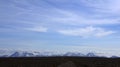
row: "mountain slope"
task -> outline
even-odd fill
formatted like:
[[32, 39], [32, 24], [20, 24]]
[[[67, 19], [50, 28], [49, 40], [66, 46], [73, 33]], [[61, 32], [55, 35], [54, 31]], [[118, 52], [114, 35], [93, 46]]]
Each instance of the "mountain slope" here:
[[[0, 51], [0, 57], [43, 57], [56, 56], [70, 56], [83, 57], [108, 57], [106, 56], [104, 54], [102, 55], [101, 53], [101, 55], [97, 53], [94, 53], [90, 52], [85, 54], [77, 52], [68, 52], [63, 54], [51, 52], [43, 52], [29, 51], [7, 51], [3, 50], [5, 51]], [[112, 58], [117, 58], [119, 57], [114, 55], [112, 56], [110, 57]]]

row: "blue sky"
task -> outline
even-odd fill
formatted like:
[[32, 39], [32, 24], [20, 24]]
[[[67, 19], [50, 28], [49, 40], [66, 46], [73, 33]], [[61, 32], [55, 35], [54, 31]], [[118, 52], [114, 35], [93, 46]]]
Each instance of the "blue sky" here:
[[120, 45], [120, 19], [120, 5], [120, 1], [118, 0], [71, 0], [73, 1], [67, 0], [0, 0], [0, 48], [3, 49], [10, 49], [37, 50], [46, 51], [44, 50], [51, 51], [49, 50], [56, 51], [82, 51], [87, 52], [91, 51], [106, 52], [110, 52], [114, 53], [118, 51], [119, 51]]

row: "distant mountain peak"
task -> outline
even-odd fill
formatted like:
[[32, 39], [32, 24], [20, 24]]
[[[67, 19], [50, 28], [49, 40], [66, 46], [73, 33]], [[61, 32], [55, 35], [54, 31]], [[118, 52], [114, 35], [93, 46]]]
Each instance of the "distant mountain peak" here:
[[97, 56], [93, 53], [89, 53], [85, 56], [90, 57], [95, 57]]
[[[88, 52], [90, 53], [85, 54], [78, 52], [67, 52], [63, 54], [56, 53], [52, 52], [43, 52], [29, 51], [0, 51], [0, 57], [43, 57], [56, 56], [71, 56], [84, 57], [106, 57], [107, 58], [107, 56], [105, 56], [105, 55], [101, 53], [103, 55], [101, 55], [98, 53]], [[119, 57], [114, 55], [109, 58], [117, 58]]]

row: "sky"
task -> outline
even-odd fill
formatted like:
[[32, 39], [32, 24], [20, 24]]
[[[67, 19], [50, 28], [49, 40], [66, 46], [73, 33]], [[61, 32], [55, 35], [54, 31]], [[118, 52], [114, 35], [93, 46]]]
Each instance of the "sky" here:
[[29, 50], [50, 51], [62, 51], [66, 52], [70, 51], [70, 52], [74, 51], [83, 52], [103, 52], [110, 53], [114, 54], [119, 53], [120, 49], [120, 6], [120, 0], [70, 0], [20, 0], [0, 0], [0, 49], [16, 49]]

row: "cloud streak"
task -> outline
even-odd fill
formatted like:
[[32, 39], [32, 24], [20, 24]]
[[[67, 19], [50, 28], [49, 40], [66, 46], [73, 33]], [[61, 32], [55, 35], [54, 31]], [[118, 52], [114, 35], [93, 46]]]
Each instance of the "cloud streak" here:
[[116, 32], [114, 31], [104, 30], [106, 29], [96, 27], [88, 26], [89, 27], [81, 28], [74, 29], [64, 30], [59, 30], [58, 32], [61, 34], [73, 36], [78, 36], [87, 38], [85, 37], [102, 37], [110, 35]]
[[[68, 49], [72, 51], [73, 46], [78, 45], [82, 48], [81, 45], [89, 44], [86, 49], [91, 48], [89, 47], [93, 44], [97, 47], [99, 43], [102, 49], [104, 45], [114, 47], [119, 47], [120, 42], [120, 33], [120, 18], [120, 9], [119, 5], [120, 1], [118, 0], [71, 0], [73, 1], [67, 0], [0, 0], [0, 26], [0, 30], [1, 44], [3, 44], [3, 47], [8, 47], [11, 43], [10, 48], [13, 48], [20, 47], [15, 44], [23, 44], [22, 47], [26, 46], [30, 44], [30, 48], [37, 49], [35, 48], [39, 48], [41, 49], [45, 48], [45, 50], [50, 48], [49, 46], [51, 45], [51, 50], [52, 48], [54, 51], [53, 47], [56, 48], [58, 47], [59, 49], [64, 50], [60, 48], [62, 48], [67, 49], [63, 47], [65, 46], [69, 48]], [[11, 40], [15, 40], [18, 39], [16, 42], [11, 42]], [[77, 48], [74, 50], [79, 49], [80, 52], [83, 49]], [[72, 45], [71, 49], [67, 46], [69, 46]], [[6, 39], [7, 38], [11, 39], [10, 40], [10, 41]], [[99, 48], [99, 47], [95, 49], [95, 50]], [[60, 47], [58, 45], [62, 46]], [[35, 32], [40, 32], [38, 33]], [[4, 37], [4, 42], [3, 40]]]
[[82, 0], [82, 1], [87, 7], [91, 7], [93, 9], [97, 10], [99, 12], [103, 12], [107, 13], [105, 12], [116, 14], [117, 13], [118, 14], [120, 10], [119, 4], [120, 2], [119, 0], [113, 0], [115, 1], [111, 0], [96, 0], [98, 1], [90, 0]]
[[48, 30], [46, 27], [38, 26], [36, 27], [25, 28], [24, 30], [37, 32], [47, 32]]
[[[24, 29], [35, 32], [35, 31], [42, 32], [47, 32], [47, 29], [50, 28], [49, 30], [58, 29], [60, 29], [64, 27], [69, 27], [70, 25], [77, 26], [82, 26], [95, 25], [93, 26], [100, 25], [107, 25], [116, 24], [120, 24], [119, 19], [119, 17], [114, 18], [110, 16], [113, 16], [113, 14], [109, 14], [105, 12], [102, 11], [104, 10], [108, 10], [109, 12], [108, 8], [109, 7], [109, 9], [113, 9], [113, 11], [118, 10], [119, 10], [119, 7], [113, 8], [113, 7], [117, 6], [119, 1], [117, 0], [114, 1], [114, 2], [111, 0], [104, 1], [102, 0], [95, 1], [91, 0], [76, 0], [72, 2], [69, 1], [69, 5], [68, 2], [67, 4], [68, 0], [63, 1], [45, 0], [38, 1], [36, 0], [34, 2], [26, 0], [19, 1], [15, 0], [9, 0], [11, 1], [9, 7], [10, 9], [11, 7], [11, 12], [15, 13], [13, 14], [8, 14], [11, 16], [5, 15], [5, 16], [7, 19], [8, 20], [4, 19], [0, 22], [4, 22], [6, 23], [1, 23], [1, 25], [5, 25], [8, 24], [12, 26], [15, 26], [15, 24], [24, 25], [21, 29], [23, 28]], [[61, 4], [69, 6], [79, 7], [84, 7], [83, 11], [82, 8], [80, 9], [76, 9], [70, 10], [71, 8], [62, 7], [61, 5], [56, 5], [56, 3], [59, 4]], [[107, 32], [101, 31], [102, 32], [105, 34], [96, 34], [96, 36], [104, 36], [112, 33], [111, 31]], [[5, 10], [6, 8], [7, 10], [8, 6], [4, 5], [3, 5]], [[38, 25], [43, 27], [37, 27]], [[78, 5], [74, 5], [74, 4], [78, 4]], [[82, 5], [79, 5], [80, 3]], [[89, 13], [90, 11], [91, 13], [91, 14]], [[48, 28], [43, 28], [46, 27]], [[108, 6], [106, 6], [107, 4]], [[102, 6], [103, 5], [105, 6]], [[99, 11], [96, 11], [97, 10]], [[17, 29], [17, 26], [16, 27]]]

